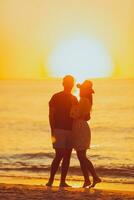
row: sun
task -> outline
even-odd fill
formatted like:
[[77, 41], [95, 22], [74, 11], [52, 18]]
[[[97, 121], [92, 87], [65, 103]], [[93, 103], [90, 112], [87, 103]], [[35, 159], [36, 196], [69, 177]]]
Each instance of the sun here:
[[85, 79], [103, 77], [107, 77], [111, 75], [112, 73], [113, 65], [110, 57], [107, 50], [101, 43], [94, 39], [91, 39], [87, 37], [74, 37], [76, 38], [69, 39], [60, 43], [54, 50], [51, 55], [49, 59], [49, 67], [51, 71], [51, 75], [55, 77], [62, 77], [67, 74], [71, 74], [75, 77], [77, 81], [82, 81]]

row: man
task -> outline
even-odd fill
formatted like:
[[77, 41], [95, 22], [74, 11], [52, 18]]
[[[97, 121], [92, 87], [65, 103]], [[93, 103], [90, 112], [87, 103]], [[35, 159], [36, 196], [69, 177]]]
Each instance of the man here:
[[65, 182], [70, 162], [70, 158], [72, 150], [72, 146], [71, 142], [72, 140], [71, 136], [73, 119], [70, 116], [70, 112], [72, 105], [77, 104], [77, 98], [71, 94], [72, 89], [74, 85], [74, 78], [70, 75], [68, 75], [63, 78], [63, 84], [64, 90], [58, 93], [54, 94], [49, 102], [49, 119], [51, 130], [53, 147], [55, 150], [55, 157], [52, 162], [51, 166], [50, 177], [48, 182], [45, 186], [52, 186], [56, 172], [57, 172], [60, 163], [62, 160], [61, 170], [61, 174], [60, 187], [69, 187], [69, 185]]

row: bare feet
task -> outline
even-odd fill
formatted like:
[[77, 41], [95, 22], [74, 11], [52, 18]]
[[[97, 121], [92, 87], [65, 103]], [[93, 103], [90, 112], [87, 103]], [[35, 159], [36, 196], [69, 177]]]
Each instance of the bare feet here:
[[89, 187], [91, 184], [90, 180], [86, 181], [85, 181], [83, 185], [83, 188]]
[[89, 187], [95, 187], [96, 184], [101, 182], [101, 180], [98, 176], [97, 178], [94, 178], [93, 181], [92, 185]]
[[54, 182], [49, 180], [47, 184], [46, 182], [46, 186], [51, 187], [53, 183]]
[[73, 187], [71, 186], [66, 183], [60, 183], [59, 187]]

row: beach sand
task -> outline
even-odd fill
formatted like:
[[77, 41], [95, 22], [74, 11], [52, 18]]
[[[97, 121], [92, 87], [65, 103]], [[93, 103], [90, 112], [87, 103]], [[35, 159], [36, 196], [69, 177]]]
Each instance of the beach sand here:
[[[64, 200], [62, 199], [69, 200], [121, 200], [134, 200], [134, 191], [132, 187], [133, 186], [129, 187], [129, 185], [121, 184], [100, 183], [94, 188], [90, 189], [86, 188], [87, 189], [80, 188], [81, 183], [83, 182], [76, 182], [78, 181], [72, 182], [67, 182], [73, 186], [73, 188], [59, 188], [58, 185], [59, 181], [55, 181], [54, 187], [47, 187], [45, 186], [46, 180], [41, 179], [37, 180], [31, 179], [23, 179], [17, 178], [16, 180], [14, 179], [7, 178], [6, 181], [2, 180], [6, 183], [0, 183], [0, 200], [54, 200]], [[18, 183], [20, 182], [21, 184]]]

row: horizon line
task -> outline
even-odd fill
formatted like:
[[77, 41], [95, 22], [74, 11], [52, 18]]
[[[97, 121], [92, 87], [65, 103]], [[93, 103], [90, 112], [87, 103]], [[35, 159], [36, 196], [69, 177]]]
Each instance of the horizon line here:
[[[0, 78], [0, 81], [36, 81], [51, 80], [60, 80], [65, 76], [61, 77], [52, 77], [38, 78]], [[94, 77], [90, 78], [85, 78], [88, 79], [95, 80], [110, 79], [115, 80], [113, 79], [118, 80], [124, 80], [122, 79], [127, 80], [129, 80], [127, 79], [132, 80], [134, 79], [134, 77], [98, 77], [92, 78]]]

